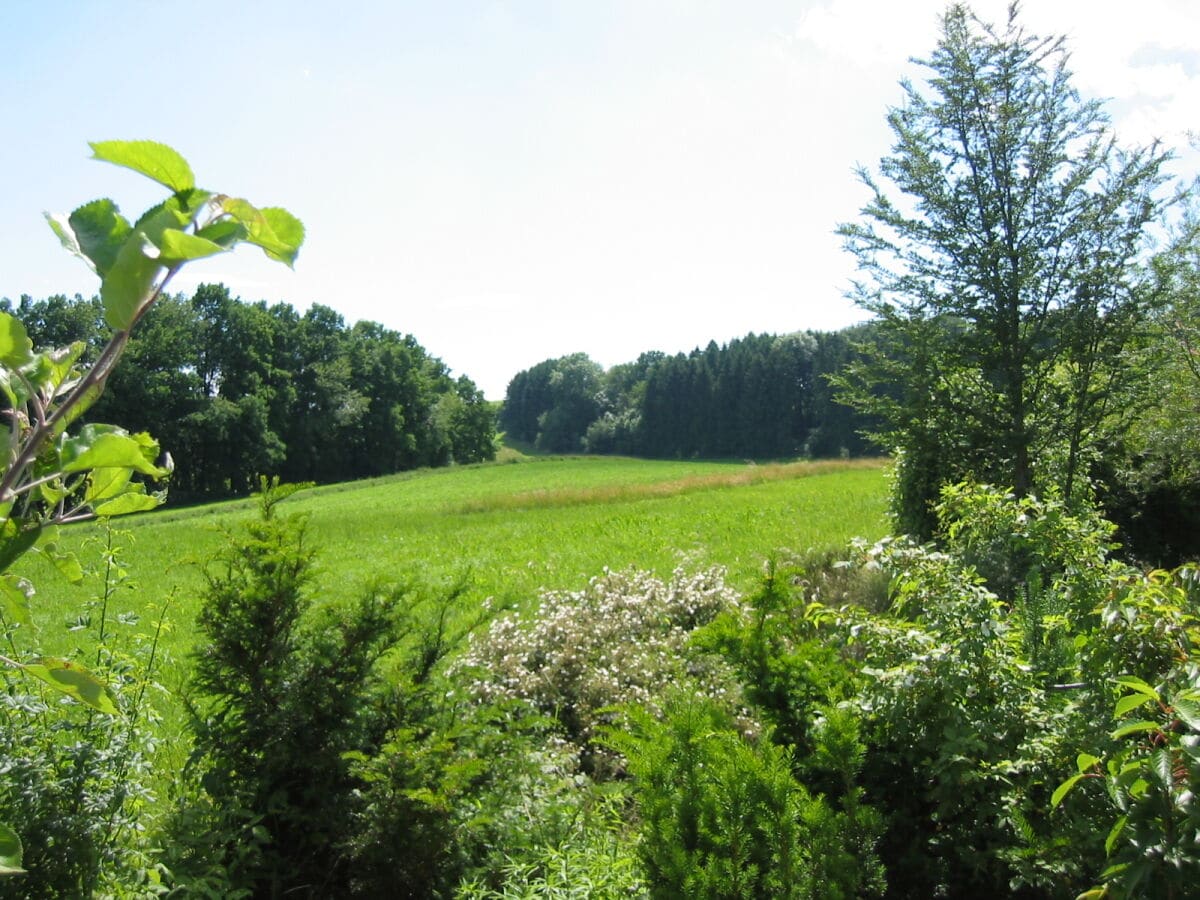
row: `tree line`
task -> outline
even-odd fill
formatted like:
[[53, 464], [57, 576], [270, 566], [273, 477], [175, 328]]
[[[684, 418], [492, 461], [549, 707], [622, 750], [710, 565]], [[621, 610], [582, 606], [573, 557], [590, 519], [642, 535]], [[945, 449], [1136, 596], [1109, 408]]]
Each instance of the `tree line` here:
[[[365, 320], [349, 326], [334, 309], [317, 304], [302, 314], [286, 303], [245, 302], [231, 296], [226, 286], [205, 284], [191, 295], [162, 296], [145, 314], [105, 392], [88, 413], [90, 419], [121, 422], [131, 431], [149, 431], [177, 463], [169, 486], [174, 497], [187, 499], [245, 493], [256, 487], [259, 474], [277, 474], [289, 481], [331, 482], [383, 475], [418, 467], [477, 462], [494, 457], [495, 412], [467, 376], [455, 377], [414, 338]], [[0, 309], [15, 314], [25, 325], [35, 346], [64, 346], [79, 341], [98, 349], [106, 333], [101, 300], [57, 296], [38, 301], [24, 295], [15, 307], [7, 300], [0, 301]]]
[[870, 419], [835, 401], [828, 379], [858, 355], [857, 344], [868, 336], [864, 328], [858, 327], [838, 332], [803, 331], [785, 335], [751, 334], [720, 346], [714, 341], [687, 354], [642, 353], [635, 362], [616, 365], [606, 371], [582, 352], [547, 360], [519, 373], [510, 381], [500, 415], [500, 426], [507, 436], [550, 452], [612, 453], [660, 458], [786, 458], [804, 455], [818, 457], [864, 454], [869, 446], [859, 432], [868, 427]]

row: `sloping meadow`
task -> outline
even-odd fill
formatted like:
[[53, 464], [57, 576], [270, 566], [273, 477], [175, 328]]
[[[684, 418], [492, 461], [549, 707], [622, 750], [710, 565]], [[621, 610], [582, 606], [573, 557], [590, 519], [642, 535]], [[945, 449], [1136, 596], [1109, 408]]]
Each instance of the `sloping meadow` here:
[[[603, 571], [636, 568], [667, 578], [676, 568], [726, 567], [728, 582], [737, 589], [752, 589], [769, 558], [841, 546], [852, 537], [877, 538], [886, 531], [884, 470], [878, 462], [797, 463], [782, 465], [650, 461], [615, 458], [559, 458], [408, 473], [390, 478], [314, 488], [294, 495], [280, 506], [280, 514], [306, 517], [306, 543], [316, 554], [316, 593], [323, 599], [350, 598], [371, 582], [415, 582], [436, 587], [460, 582], [473, 606], [528, 607], [545, 590], [577, 590]], [[224, 545], [223, 531], [257, 516], [253, 501], [231, 502], [163, 511], [115, 522], [111, 539], [105, 524], [92, 522], [66, 530], [64, 543], [80, 549], [80, 558], [95, 563], [97, 572], [79, 585], [70, 584], [41, 558], [26, 561], [40, 593], [36, 605], [40, 640], [48, 650], [68, 656], [76, 649], [75, 628], [92, 616], [101, 589], [102, 551], [111, 541], [127, 581], [110, 597], [109, 619], [120, 616], [128, 628], [149, 632], [162, 616], [168, 626], [161, 639], [164, 683], [175, 687], [187, 671], [204, 565]]]

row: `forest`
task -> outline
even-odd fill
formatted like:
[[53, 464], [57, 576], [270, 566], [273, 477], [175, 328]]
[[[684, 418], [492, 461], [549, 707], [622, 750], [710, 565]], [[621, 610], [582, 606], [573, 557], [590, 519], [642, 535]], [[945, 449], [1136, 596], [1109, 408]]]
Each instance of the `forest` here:
[[[167, 197], [131, 223], [106, 199], [48, 219], [54, 235], [101, 279], [96, 301], [25, 300], [0, 312], [0, 390], [8, 406], [0, 496], [0, 897], [819, 898], [879, 897], [1190, 898], [1200, 886], [1200, 363], [1200, 210], [1195, 173], [1173, 172], [1174, 148], [1120, 143], [1103, 108], [1073, 88], [1065, 39], [1029, 34], [1014, 3], [1005, 22], [987, 24], [958, 3], [945, 9], [939, 39], [888, 116], [892, 150], [857, 174], [870, 199], [838, 232], [859, 267], [852, 294], [871, 322], [844, 334], [755, 335], [671, 357], [653, 353], [606, 371], [580, 353], [553, 358], [513, 377], [499, 421], [543, 456], [505, 448], [506, 464], [447, 467], [493, 455], [494, 410], [414, 341], [367, 322], [347, 328], [333, 310], [240, 303], [217, 285], [183, 298], [167, 290], [180, 268], [243, 244], [291, 266], [304, 243], [305, 226], [288, 211], [200, 188], [185, 158], [152, 141], [97, 141], [93, 157], [152, 179]], [[159, 510], [175, 482], [197, 496], [253, 491], [239, 504]], [[420, 465], [442, 469], [319, 488], [312, 481], [399, 472]], [[171, 411], [149, 434], [138, 417], [157, 405]]]
[[787, 335], [749, 335], [720, 346], [713, 342], [688, 354], [642, 353], [636, 361], [605, 370], [581, 353], [549, 360], [516, 374], [508, 386], [500, 415], [500, 427], [507, 435], [548, 452], [616, 453], [661, 458], [820, 458], [864, 455], [869, 445], [862, 433], [869, 428], [869, 419], [835, 400], [829, 380], [857, 355], [856, 346], [867, 338], [862, 328], [836, 332], [803, 332]]
[[[413, 468], [482, 461], [494, 457], [494, 411], [468, 377], [451, 378], [446, 367], [413, 338], [364, 320], [348, 327], [339, 313], [318, 304], [301, 315], [291, 305], [241, 302], [222, 285], [202, 285], [190, 298], [182, 295], [161, 296], [145, 314], [106, 390], [87, 414], [96, 422], [117, 421], [130, 431], [152, 433], [178, 462], [169, 481], [173, 501], [248, 494], [262, 472], [276, 474], [290, 481], [334, 482], [374, 476]], [[101, 299], [54, 297], [0, 302], [0, 309], [20, 318], [35, 346], [60, 347], [82, 342], [86, 361], [100, 354], [108, 334]]]

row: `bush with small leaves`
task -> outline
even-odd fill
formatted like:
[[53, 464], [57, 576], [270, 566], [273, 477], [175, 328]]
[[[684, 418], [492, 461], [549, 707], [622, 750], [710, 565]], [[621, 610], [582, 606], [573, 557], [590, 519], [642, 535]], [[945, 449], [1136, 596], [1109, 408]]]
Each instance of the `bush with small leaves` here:
[[767, 739], [747, 739], [726, 709], [707, 698], [675, 693], [666, 698], [661, 718], [633, 708], [618, 727], [607, 729], [607, 740], [627, 758], [641, 831], [638, 848], [651, 898], [703, 897], [754, 900], [761, 898], [846, 898], [876, 893], [882, 885], [862, 878], [863, 871], [851, 848], [861, 836], [853, 831], [846, 816], [811, 794], [795, 779], [790, 752]]
[[534, 611], [496, 617], [486, 631], [472, 636], [466, 653], [454, 668], [463, 678], [470, 677], [473, 694], [481, 700], [523, 699], [559, 721], [568, 740], [584, 750], [586, 767], [593, 767], [597, 728], [611, 719], [610, 706], [634, 703], [656, 710], [663, 687], [686, 679], [699, 691], [738, 705], [736, 682], [728, 665], [714, 655], [700, 653], [688, 647], [693, 630], [738, 604], [735, 592], [725, 584], [723, 570], [713, 569], [689, 575], [678, 569], [667, 583], [646, 572], [603, 572], [579, 592], [546, 592]]
[[101, 700], [109, 709], [103, 713], [41, 686], [41, 681], [13, 677], [12, 671], [0, 666], [0, 820], [20, 823], [23, 857], [20, 877], [0, 879], [0, 898], [82, 897], [154, 894], [160, 879], [145, 834], [145, 813], [156, 801], [151, 789], [156, 717], [147, 694], [159, 688], [153, 680], [158, 663], [158, 643], [164, 608], [154, 620], [142, 621], [148, 603], [131, 604], [133, 584], [123, 569], [124, 538], [108, 526], [98, 540], [97, 562], [85, 571], [100, 584], [96, 595], [69, 625], [84, 647], [72, 656], [103, 680], [106, 689]]

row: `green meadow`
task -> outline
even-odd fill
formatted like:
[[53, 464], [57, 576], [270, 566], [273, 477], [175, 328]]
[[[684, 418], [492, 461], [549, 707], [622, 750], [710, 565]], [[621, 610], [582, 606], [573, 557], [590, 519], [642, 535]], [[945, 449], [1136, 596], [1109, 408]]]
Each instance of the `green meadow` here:
[[[316, 551], [318, 578], [313, 591], [321, 599], [349, 596], [371, 582], [409, 580], [436, 585], [466, 580], [468, 605], [491, 598], [500, 605], [528, 605], [545, 589], [577, 589], [603, 570], [636, 567], [667, 576], [675, 568], [725, 567], [733, 586], [751, 588], [769, 558], [839, 545], [856, 536], [875, 538], [885, 533], [885, 470], [878, 460], [768, 465], [573, 457], [524, 459], [514, 463], [420, 471], [383, 479], [313, 488], [284, 501], [279, 513], [307, 516], [309, 546]], [[161, 511], [113, 521], [114, 535], [129, 581], [109, 602], [109, 620], [123, 614], [145, 632], [166, 609], [162, 681], [176, 687], [185, 672], [203, 578], [202, 567], [224, 545], [223, 533], [258, 513], [254, 501], [241, 501]], [[72, 586], [42, 558], [26, 558], [26, 572], [37, 587], [38, 636], [47, 651], [66, 656], [91, 641], [68, 629], [101, 591], [98, 577]], [[65, 528], [61, 542], [94, 564], [107, 533], [98, 522]]]

